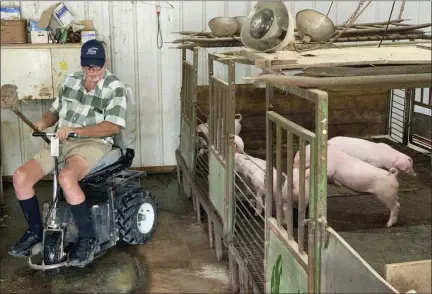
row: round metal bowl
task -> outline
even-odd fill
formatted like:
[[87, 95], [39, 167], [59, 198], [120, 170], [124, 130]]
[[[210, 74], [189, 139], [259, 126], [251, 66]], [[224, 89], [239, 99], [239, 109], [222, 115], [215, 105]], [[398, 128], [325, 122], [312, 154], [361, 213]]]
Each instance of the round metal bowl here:
[[332, 21], [325, 15], [317, 11], [309, 9], [299, 11], [296, 15], [296, 25], [299, 36], [306, 42], [312, 41], [319, 42], [324, 41], [329, 39], [335, 31], [335, 27]]
[[236, 19], [228, 17], [215, 17], [209, 21], [208, 25], [210, 29], [214, 36], [219, 37], [227, 37], [234, 36], [239, 26], [239, 24]]
[[247, 17], [245, 16], [237, 16], [233, 18], [238, 22], [238, 28], [235, 34], [238, 35], [239, 35], [243, 26], [243, 24]]

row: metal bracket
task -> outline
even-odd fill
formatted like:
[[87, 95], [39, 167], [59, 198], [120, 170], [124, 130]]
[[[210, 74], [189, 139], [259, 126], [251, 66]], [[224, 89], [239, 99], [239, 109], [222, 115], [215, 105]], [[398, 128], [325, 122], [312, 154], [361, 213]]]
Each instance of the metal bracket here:
[[320, 233], [322, 240], [322, 245], [323, 245], [325, 249], [327, 249], [329, 244], [329, 235], [330, 235], [327, 229], [329, 228], [326, 218], [322, 217], [317, 220], [317, 221], [319, 225]]

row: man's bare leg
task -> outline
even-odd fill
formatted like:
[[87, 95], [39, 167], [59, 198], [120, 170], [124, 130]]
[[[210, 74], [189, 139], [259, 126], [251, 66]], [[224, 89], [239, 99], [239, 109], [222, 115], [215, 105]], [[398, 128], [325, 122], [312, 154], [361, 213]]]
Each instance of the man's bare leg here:
[[16, 170], [13, 176], [13, 184], [16, 196], [18, 200], [28, 224], [29, 229], [27, 231], [14, 246], [9, 248], [9, 254], [13, 256], [29, 256], [31, 252], [31, 248], [42, 241], [42, 234], [43, 228], [40, 213], [38, 201], [35, 193], [34, 186], [45, 174], [45, 173], [39, 163], [35, 160], [31, 159]]
[[79, 231], [79, 241], [75, 249], [69, 254], [69, 264], [75, 266], [83, 266], [91, 258], [97, 248], [95, 235], [93, 229], [89, 207], [88, 206], [83, 192], [78, 183], [82, 179], [89, 173], [90, 167], [86, 159], [78, 155], [73, 155], [66, 160], [66, 165], [59, 175], [59, 182], [67, 201], [70, 205], [74, 219]]

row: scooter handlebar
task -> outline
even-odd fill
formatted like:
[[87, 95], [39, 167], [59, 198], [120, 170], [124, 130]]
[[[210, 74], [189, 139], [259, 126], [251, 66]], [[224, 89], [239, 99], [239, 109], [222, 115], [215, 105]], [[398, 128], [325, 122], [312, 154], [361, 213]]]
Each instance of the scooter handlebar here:
[[[39, 132], [33, 132], [32, 135], [34, 137], [42, 137], [46, 136], [48, 137], [52, 137], [56, 135], [56, 133]], [[68, 138], [81, 138], [75, 133], [70, 133], [68, 136]]]

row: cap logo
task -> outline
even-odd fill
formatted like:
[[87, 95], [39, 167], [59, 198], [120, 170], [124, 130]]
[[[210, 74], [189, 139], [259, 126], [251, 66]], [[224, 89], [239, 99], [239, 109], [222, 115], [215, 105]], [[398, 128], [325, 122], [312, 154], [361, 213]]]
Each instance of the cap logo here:
[[88, 55], [95, 55], [97, 52], [98, 48], [96, 47], [92, 47], [88, 49], [87, 54]]

